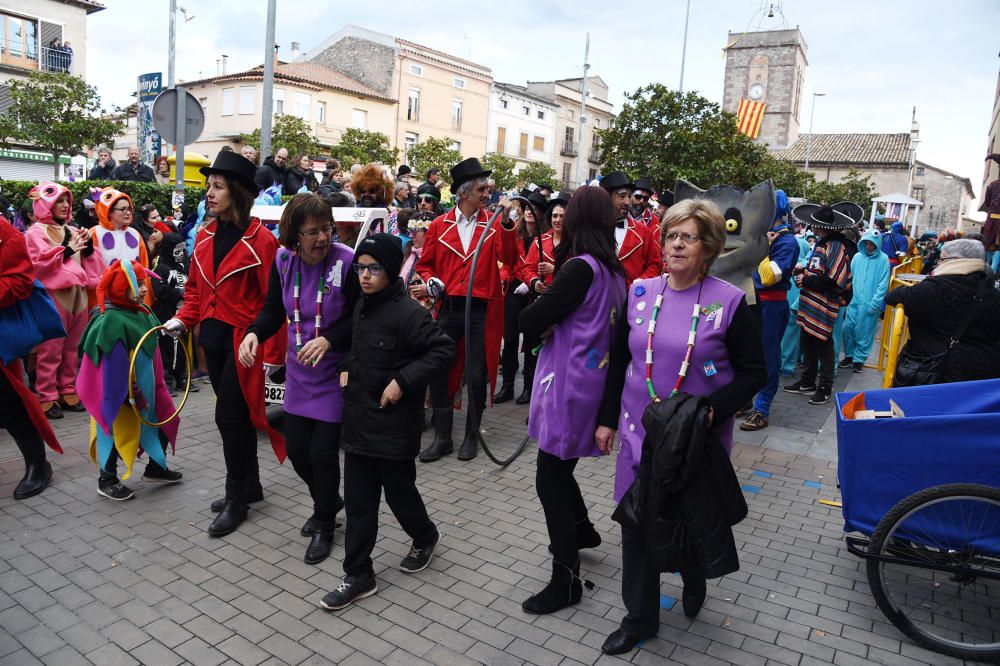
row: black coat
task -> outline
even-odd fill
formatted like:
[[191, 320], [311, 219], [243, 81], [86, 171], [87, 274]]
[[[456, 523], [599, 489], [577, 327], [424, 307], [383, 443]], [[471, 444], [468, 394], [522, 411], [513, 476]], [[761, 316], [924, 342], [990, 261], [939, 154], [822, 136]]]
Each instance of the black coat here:
[[273, 156], [268, 156], [257, 170], [255, 174], [255, 184], [260, 192], [274, 185], [282, 186], [284, 194], [293, 194], [296, 192], [284, 192], [284, 188], [286, 173], [286, 169], [275, 164]]
[[117, 165], [114, 159], [109, 159], [107, 163], [103, 166], [96, 161], [89, 174], [88, 178], [92, 180], [111, 180], [114, 171]]
[[[387, 288], [371, 296], [364, 296], [355, 307], [352, 346], [340, 369], [349, 371], [349, 381], [344, 393], [344, 410], [340, 447], [353, 454], [392, 459], [412, 459], [419, 453], [426, 388], [432, 378], [448, 371], [455, 354], [455, 343], [442, 332], [427, 310], [408, 296], [401, 279], [397, 278]], [[403, 396], [399, 403], [381, 408], [378, 403], [384, 390], [393, 378], [401, 386]]]
[[119, 164], [114, 170], [111, 176], [111, 180], [147, 182], [155, 182], [155, 175], [151, 167], [140, 162], [136, 167], [133, 167], [130, 162], [126, 161]]
[[[908, 320], [910, 337], [905, 349], [916, 356], [929, 356], [946, 351], [951, 337], [956, 334], [972, 302], [980, 282], [988, 279], [983, 271], [966, 275], [931, 276], [914, 285], [897, 288], [887, 294], [885, 302], [889, 305], [902, 304]], [[944, 383], [1000, 378], [1000, 291], [994, 289], [990, 280], [983, 291], [983, 301], [976, 309], [962, 339], [953, 346], [947, 358], [943, 376]]]
[[722, 444], [705, 426], [709, 404], [707, 400], [681, 393], [674, 397], [647, 407], [641, 419], [647, 433], [643, 442], [638, 476], [623, 498], [612, 517], [624, 527], [643, 531], [643, 541], [654, 551], [653, 558], [660, 571], [701, 571], [706, 578], [716, 578], [739, 570], [739, 559], [731, 527], [746, 518], [748, 509], [735, 473]]
[[304, 184], [309, 192], [315, 192], [319, 189], [319, 185], [314, 173], [311, 169], [306, 173], [297, 168], [293, 167], [286, 172], [283, 189], [283, 194], [288, 195], [295, 195]]

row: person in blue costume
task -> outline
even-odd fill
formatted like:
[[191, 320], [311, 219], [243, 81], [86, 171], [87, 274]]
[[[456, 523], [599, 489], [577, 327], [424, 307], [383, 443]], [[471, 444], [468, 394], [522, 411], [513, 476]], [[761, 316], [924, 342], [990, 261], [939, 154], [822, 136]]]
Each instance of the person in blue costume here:
[[[799, 340], [800, 336], [800, 330], [796, 322], [798, 312], [800, 287], [792, 281], [788, 294], [788, 299], [790, 315], [781, 343], [781, 375], [787, 378], [794, 374], [801, 355]], [[799, 247], [799, 254], [796, 266], [804, 269], [813, 248], [805, 237], [796, 237]]]
[[860, 373], [870, 353], [889, 284], [891, 274], [890, 261], [884, 252], [880, 251], [881, 234], [873, 228], [866, 231], [862, 236], [858, 253], [853, 257], [851, 267], [853, 278], [853, 298], [846, 309], [843, 332], [843, 345], [844, 357], [838, 365], [842, 368], [853, 367], [853, 372]]
[[900, 264], [905, 258], [908, 252], [909, 246], [909, 239], [903, 232], [905, 227], [901, 221], [896, 221], [891, 224], [889, 231], [882, 235], [881, 244], [881, 250], [888, 258], [890, 263], [890, 267], [894, 267]]

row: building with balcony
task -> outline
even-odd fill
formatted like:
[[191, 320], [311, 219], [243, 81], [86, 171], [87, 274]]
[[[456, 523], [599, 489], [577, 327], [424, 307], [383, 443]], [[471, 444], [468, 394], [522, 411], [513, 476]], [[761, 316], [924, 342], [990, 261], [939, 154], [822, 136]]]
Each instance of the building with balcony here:
[[[0, 113], [11, 105], [7, 82], [26, 79], [33, 72], [42, 71], [70, 73], [84, 79], [86, 72], [87, 16], [106, 8], [102, 3], [86, 0], [0, 0], [0, 81]], [[29, 146], [19, 146], [8, 150], [0, 150], [0, 176], [12, 180], [34, 180], [53, 177], [53, 156], [34, 150]], [[71, 163], [71, 156], [62, 156], [59, 161], [65, 168]]]
[[486, 152], [497, 152], [516, 160], [515, 174], [532, 161], [551, 163], [553, 155], [556, 151], [555, 140], [555, 119], [559, 107], [545, 99], [528, 93], [526, 87], [513, 84], [495, 83], [491, 86], [489, 109]]
[[526, 89], [528, 93], [545, 100], [557, 107], [554, 130], [557, 147], [550, 161], [555, 169], [564, 189], [571, 189], [597, 177], [600, 171], [600, 149], [594, 129], [607, 129], [614, 116], [613, 107], [608, 98], [608, 85], [598, 76], [587, 76], [587, 92], [585, 110], [582, 127], [583, 137], [583, 151], [580, 155], [580, 121], [582, 77], [544, 82], [528, 82]]

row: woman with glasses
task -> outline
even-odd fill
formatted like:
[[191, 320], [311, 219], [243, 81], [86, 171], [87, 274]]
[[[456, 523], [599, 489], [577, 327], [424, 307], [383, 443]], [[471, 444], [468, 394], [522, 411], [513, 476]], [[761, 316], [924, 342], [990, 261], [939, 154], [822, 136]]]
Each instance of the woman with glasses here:
[[[728, 454], [732, 447], [734, 415], [764, 384], [767, 373], [759, 330], [740, 289], [707, 273], [724, 247], [727, 235], [724, 219], [714, 203], [690, 198], [668, 208], [659, 236], [668, 275], [636, 280], [630, 287], [624, 311], [618, 318], [604, 394], [598, 414], [595, 438], [602, 452], [610, 454], [617, 429], [622, 444], [617, 458], [614, 498], [619, 503], [638, 475], [645, 431], [643, 416], [647, 406], [680, 392], [708, 399], [708, 428]], [[729, 524], [719, 525], [709, 522], [714, 512], [703, 523], [712, 536], [730, 541], [718, 550], [718, 538], [690, 546], [696, 556], [663, 562], [652, 556], [658, 544], [649, 542], [647, 530], [622, 527], [622, 593], [627, 613], [620, 626], [607, 639], [601, 649], [609, 655], [630, 652], [640, 640], [656, 636], [659, 627], [660, 571], [679, 571], [684, 585], [682, 599], [685, 616], [697, 616], [706, 595], [706, 579], [722, 576], [739, 569]], [[689, 465], [684, 473], [706, 473], [704, 465]], [[670, 451], [683, 458], [687, 451]], [[679, 506], [660, 508], [679, 511]]]
[[303, 561], [316, 565], [328, 557], [332, 548], [336, 515], [344, 505], [340, 493], [339, 444], [343, 409], [343, 397], [336, 367], [351, 346], [351, 314], [358, 296], [358, 281], [351, 272], [353, 250], [332, 240], [333, 222], [330, 205], [318, 194], [302, 193], [294, 196], [286, 206], [279, 224], [280, 247], [272, 268], [264, 307], [249, 328], [238, 350], [239, 362], [245, 367], [252, 367], [256, 361], [260, 344], [278, 332], [286, 320], [291, 322], [287, 328], [288, 341], [285, 365], [284, 431], [288, 455], [297, 474], [306, 483], [313, 501], [313, 513], [302, 528], [301, 535], [312, 537]]
[[[91, 231], [94, 247], [102, 257], [105, 265], [109, 265], [116, 259], [127, 262], [136, 261], [144, 268], [149, 269], [150, 263], [146, 245], [140, 232], [131, 226], [133, 219], [133, 208], [131, 198], [124, 193], [112, 188], [105, 188], [100, 191], [96, 204], [98, 223]], [[150, 280], [147, 276], [143, 281], [147, 288], [145, 300], [146, 305], [152, 306], [152, 292]], [[97, 304], [92, 296], [91, 305]]]

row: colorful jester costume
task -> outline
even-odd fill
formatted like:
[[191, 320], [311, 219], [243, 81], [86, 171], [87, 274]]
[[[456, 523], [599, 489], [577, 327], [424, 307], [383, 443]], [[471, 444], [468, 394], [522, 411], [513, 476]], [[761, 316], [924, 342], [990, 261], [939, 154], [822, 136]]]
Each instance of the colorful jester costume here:
[[[166, 470], [165, 444], [161, 445], [158, 428], [143, 423], [162, 421], [174, 413], [174, 405], [164, 381], [164, 373], [155, 335], [148, 336], [136, 353], [134, 386], [135, 406], [144, 419], [139, 418], [129, 401], [129, 375], [130, 359], [140, 340], [149, 330], [161, 324], [142, 302], [139, 284], [151, 276], [157, 277], [138, 263], [115, 260], [102, 277], [97, 289], [99, 309], [95, 309], [81, 339], [79, 349], [81, 361], [77, 382], [83, 403], [90, 414], [90, 457], [100, 469], [104, 470], [114, 449], [125, 462], [127, 469], [123, 479], [128, 479], [140, 448], [155, 462]], [[161, 427], [168, 441], [174, 446], [179, 422], [176, 418]]]

